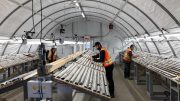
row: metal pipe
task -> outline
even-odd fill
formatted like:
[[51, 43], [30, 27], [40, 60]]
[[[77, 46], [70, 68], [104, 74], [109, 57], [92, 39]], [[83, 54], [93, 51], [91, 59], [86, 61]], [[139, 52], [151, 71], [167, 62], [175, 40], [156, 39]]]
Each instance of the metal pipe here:
[[89, 68], [88, 71], [85, 81], [83, 85], [86, 89], [88, 86], [89, 81], [92, 70], [93, 69]]
[[94, 75], [93, 80], [92, 89], [93, 91], [97, 91], [97, 70], [94, 70]]
[[82, 70], [81, 71], [77, 77], [75, 81], [75, 84], [79, 84], [80, 81], [83, 74], [86, 69], [85, 67], [81, 66]]
[[[95, 61], [93, 65], [92, 62], [92, 61], [86, 58], [80, 58], [74, 63], [73, 63], [64, 70], [59, 73], [55, 73], [54, 75], [60, 76], [61, 79], [65, 81], [67, 81], [75, 85], [83, 85], [81, 86], [94, 92], [95, 92], [99, 93], [103, 95], [108, 96], [110, 95], [109, 92], [107, 81], [105, 75], [106, 74], [101, 71], [104, 71], [104, 67], [100, 66], [99, 67], [100, 63], [96, 63]], [[84, 56], [88, 56], [86, 53]]]
[[103, 73], [102, 73], [104, 81], [106, 81], [104, 83], [106, 87], [108, 85], [107, 80], [105, 75], [107, 74]]
[[77, 65], [78, 67], [78, 69], [73, 76], [70, 81], [71, 83], [74, 82], [81, 70], [83, 66]]
[[59, 78], [64, 79], [66, 78], [64, 77], [67, 77], [70, 72], [72, 72], [73, 69], [77, 69], [73, 67], [75, 67], [75, 65], [71, 66], [68, 66], [71, 68], [66, 68], [66, 72], [62, 74], [64, 75], [58, 75]]
[[74, 78], [74, 75], [77, 71], [78, 73], [79, 68], [80, 67], [76, 65], [78, 64], [74, 63], [74, 67], [72, 71], [71, 69], [71, 73], [70, 73], [65, 77], [65, 81], [70, 82], [68, 81], [72, 82], [71, 79]]
[[100, 72], [97, 72], [97, 92], [100, 93]]
[[89, 69], [90, 68], [85, 68], [85, 71], [81, 79], [79, 84], [82, 85], [84, 83], [85, 79], [86, 76]]
[[64, 73], [68, 71], [73, 65], [73, 63], [70, 65], [63, 71], [58, 74], [57, 77], [62, 77], [60, 76], [64, 75]]
[[92, 70], [89, 82], [88, 87], [88, 89], [91, 89], [93, 81], [94, 70], [92, 68]]
[[66, 69], [64, 68], [61, 69], [61, 70], [54, 73], [53, 76], [55, 77], [60, 73]]
[[105, 95], [106, 93], [105, 92], [105, 88], [104, 81], [102, 73], [100, 73], [100, 94]]
[[106, 96], [110, 96], [109, 90], [108, 86], [105, 86]]

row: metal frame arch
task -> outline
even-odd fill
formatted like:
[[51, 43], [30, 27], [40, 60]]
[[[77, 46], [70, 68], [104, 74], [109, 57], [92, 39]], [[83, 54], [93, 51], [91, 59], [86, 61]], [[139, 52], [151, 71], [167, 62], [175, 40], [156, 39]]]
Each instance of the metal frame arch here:
[[[49, 5], [44, 8], [42, 9], [44, 9], [52, 5], [56, 4], [58, 3], [56, 3]], [[112, 7], [114, 6], [112, 5], [108, 5]], [[65, 1], [61, 1], [62, 4], [62, 2], [66, 2]], [[88, 0], [91, 1], [93, 0]], [[61, 3], [59, 2], [57, 2], [59, 3]], [[96, 0], [96, 2], [97, 2], [97, 1]]]
[[[155, 27], [159, 30], [161, 30], [161, 28], [157, 25], [153, 19], [152, 19], [144, 12], [139, 8], [132, 3], [128, 1], [127, 2], [127, 3], [135, 8], [139, 11], [147, 18], [151, 21], [149, 22], [152, 22], [152, 25], [153, 23]], [[122, 0], [124, 1], [126, 0]]]
[[[12, 38], [21, 27], [32, 17], [32, 15], [26, 19], [15, 31], [11, 37]], [[62, 2], [58, 2], [47, 6], [43, 8], [43, 10], [56, 4], [58, 4], [64, 2], [69, 2], [67, 1], [60, 1]], [[35, 13], [34, 14], [34, 15], [38, 13], [39, 11], [40, 13], [40, 10]], [[62, 9], [61, 11], [65, 10], [69, 9], [68, 8], [66, 9]], [[115, 8], [114, 7], [116, 6], [111, 5], [111, 7]], [[122, 18], [118, 16], [121, 20]], [[94, 8], [96, 7], [92, 7], [90, 8]], [[46, 18], [49, 17], [48, 15]], [[135, 30], [136, 32], [138, 31], [136, 30]], [[72, 8], [74, 7], [69, 7]], [[90, 1], [92, 0], [88, 0]], [[118, 9], [117, 7], [116, 9]], [[123, 21], [125, 21], [124, 19]], [[129, 23], [128, 25], [130, 25]], [[106, 4], [106, 3], [105, 2], [105, 4]], [[109, 6], [109, 5], [108, 4], [108, 6]], [[109, 10], [109, 12], [110, 12], [110, 11]], [[112, 12], [112, 14], [113, 14], [113, 13]], [[131, 15], [131, 17], [132, 17], [132, 16]], [[53, 21], [54, 21], [54, 20], [53, 19]], [[127, 23], [127, 22], [126, 21], [126, 23]], [[133, 29], [134, 29], [134, 28], [133, 27]], [[138, 33], [137, 32], [137, 34], [138, 34]]]
[[[125, 26], [121, 24], [121, 26], [122, 26], [130, 33], [133, 38], [134, 36]], [[137, 31], [134, 27], [129, 24], [131, 26], [129, 27], [131, 27], [136, 31]], [[128, 23], [127, 24], [129, 23], [127, 22], [121, 18], [118, 16], [118, 17], [124, 21], [126, 22], [124, 23]], [[94, 12], [92, 13], [96, 13], [98, 12]], [[40, 34], [38, 32], [38, 35], [36, 37]], [[138, 31], [137, 34], [139, 34]], [[93, 6], [92, 8], [94, 8]], [[86, 10], [85, 12], [87, 12]], [[118, 22], [117, 20], [116, 22]], [[101, 13], [101, 15], [102, 15], [102, 14]], [[46, 27], [46, 26], [45, 25], [45, 27]], [[44, 29], [44, 28], [43, 27], [43, 29]], [[49, 31], [48, 32], [49, 34]], [[46, 34], [45, 35], [46, 37]]]
[[[19, 6], [16, 8], [10, 13], [0, 22], [0, 26], [13, 14], [19, 9], [22, 7], [20, 6]], [[20, 5], [25, 5], [31, 1], [32, 0], [28, 0], [23, 3]]]
[[[106, 16], [106, 17], [110, 18], [110, 17], [102, 13], [95, 12], [89, 11], [84, 11], [87, 12], [94, 13]], [[133, 26], [129, 25], [133, 30], [137, 31]], [[133, 36], [134, 36], [130, 31], [128, 32]], [[60, 17], [63, 17], [67, 15], [67, 14], [64, 15]], [[122, 24], [121, 22], [121, 26], [126, 27]], [[33, 29], [32, 27], [31, 30]], [[128, 30], [127, 27], [126, 29]], [[138, 31], [137, 33], [139, 34]], [[73, 13], [72, 11], [71, 13]], [[70, 14], [69, 12], [68, 14]], [[117, 20], [116, 22], [118, 22]], [[125, 21], [125, 23], [126, 23], [126, 22]], [[127, 23], [128, 25], [128, 22]], [[38, 34], [39, 36], [39, 33]]]
[[[58, 24], [54, 25], [52, 28], [50, 28], [50, 30], [44, 36], [43, 38], [45, 38], [46, 36], [51, 30], [54, 29]], [[119, 27], [123, 32], [125, 32], [124, 34], [126, 35], [127, 37], [129, 37], [129, 34], [126, 33], [121, 27]], [[93, 17], [98, 17], [98, 18], [105, 19], [106, 21], [107, 19], [104, 18], [99, 16], [95, 16], [94, 14]], [[64, 20], [72, 19], [71, 18], [79, 17], [79, 16], [72, 17]], [[142, 50], [141, 46], [140, 45], [137, 41], [138, 44], [140, 48]], [[128, 29], [126, 29], [129, 33], [132, 33], [128, 31]], [[131, 34], [132, 37], [135, 37]], [[109, 22], [111, 22], [108, 20]], [[62, 20], [61, 22], [63, 22]], [[89, 15], [90, 16], [90, 15]], [[92, 15], [91, 16], [92, 16]], [[117, 27], [118, 27], [118, 26]]]
[[[116, 22], [125, 28], [131, 35], [133, 38], [133, 34], [123, 25], [117, 21]], [[95, 12], [88, 11], [89, 13], [94, 13], [102, 15], [102, 14]], [[43, 29], [43, 30], [50, 24], [52, 23], [50, 21], [50, 23], [46, 25]], [[110, 19], [112, 19], [112, 18], [106, 15], [103, 15]], [[78, 13], [79, 12], [75, 12], [73, 13]], [[66, 16], [64, 15], [60, 17]], [[56, 18], [59, 19], [61, 17]], [[71, 14], [72, 14], [72, 13], [68, 13]], [[38, 32], [38, 34], [37, 37], [39, 34]], [[67, 13], [67, 15], [68, 15], [68, 14]], [[87, 11], [86, 11], [86, 12], [87, 12]]]
[[[109, 13], [113, 15], [115, 15], [115, 14], [107, 10], [99, 8], [88, 6], [81, 6], [84, 8], [88, 8], [101, 10]], [[127, 24], [139, 35], [139, 32], [130, 24], [129, 23], [129, 22], [118, 16], [116, 16], [120, 19], [124, 21], [122, 22], [125, 22]], [[53, 15], [57, 13], [60, 13], [61, 11], [73, 8], [74, 7], [69, 7], [71, 8], [62, 9], [64, 10], [59, 10], [55, 12], [54, 12], [51, 14], [46, 17], [51, 17], [49, 16]], [[40, 22], [40, 21], [34, 26], [36, 27]], [[45, 17], [43, 20], [45, 20], [47, 18]], [[32, 31], [33, 28], [32, 27], [30, 31]], [[86, 12], [86, 11], [85, 10], [85, 12]], [[102, 14], [103, 14], [103, 13], [102, 12]]]
[[[110, 20], [106, 20], [105, 19], [103, 20], [101, 18], [94, 17], [94, 18], [89, 16], [87, 18], [89, 18], [88, 21], [96, 21], [96, 22], [99, 22], [99, 23], [106, 24], [108, 23], [109, 24]], [[120, 32], [120, 33], [123, 33], [124, 35], [123, 36], [122, 38], [130, 37], [128, 36], [128, 34], [126, 34], [126, 32], [123, 29], [117, 26], [116, 24], [114, 30], [116, 30], [116, 32]], [[73, 23], [79, 22], [78, 21], [67, 21], [71, 23], [66, 23], [66, 26], [67, 26]], [[117, 29], [118, 28], [122, 30], [119, 30]], [[103, 22], [106, 22], [106, 23], [103, 23]], [[122, 31], [124, 31], [122, 32]], [[96, 20], [95, 19], [96, 19]], [[116, 29], [115, 28], [116, 28]], [[125, 34], [124, 34], [125, 33]]]
[[[113, 5], [107, 4], [107, 3], [95, 0], [85, 0], [88, 1], [95, 2], [105, 4], [103, 5], [107, 5], [118, 10], [121, 10]], [[42, 9], [43, 10], [47, 8], [60, 3], [72, 1], [70, 0], [65, 0], [67, 1], [62, 1], [51, 4], [47, 6]], [[37, 14], [40, 10], [36, 12]], [[31, 15], [30, 18], [32, 17]], [[141, 27], [143, 27], [142, 25]], [[131, 17], [132, 17], [132, 16], [131, 15]], [[136, 21], [137, 21], [137, 20], [136, 19]], [[24, 21], [24, 23], [25, 23], [25, 22]], [[139, 22], [138, 21], [138, 23], [139, 23]], [[14, 32], [14, 34], [15, 34], [15, 33]], [[12, 36], [13, 36], [13, 35], [12, 34]], [[11, 36], [11, 38], [12, 38], [12, 37]]]
[[164, 10], [172, 19], [180, 28], [180, 23], [172, 13], [171, 15], [171, 12], [159, 2], [157, 1], [159, 0], [153, 0], [159, 7], [160, 5], [160, 8]]
[[[107, 21], [111, 21], [103, 17], [92, 15], [86, 15], [89, 17], [90, 16], [103, 19]], [[65, 21], [73, 18], [82, 17], [81, 15], [77, 16], [76, 16], [68, 18], [60, 22], [61, 23]], [[57, 23], [56, 25], [55, 25], [48, 30], [50, 31], [47, 31], [47, 32], [44, 36], [43, 38], [45, 38], [45, 37], [52, 29], [58, 25]], [[128, 35], [125, 31], [123, 31], [127, 34], [125, 35]], [[119, 26], [116, 27], [121, 28]]]
[[[156, 1], [158, 0], [153, 0]], [[29, 0], [29, 1], [30, 1], [31, 0]], [[28, 1], [27, 0], [27, 2], [28, 2]], [[164, 10], [164, 9], [163, 8], [163, 10]], [[15, 11], [16, 11], [16, 10], [15, 9]]]
[[[30, 16], [22, 23], [21, 24], [13, 33], [14, 34], [10, 37], [12, 38], [21, 27], [32, 17], [32, 15]], [[52, 16], [50, 15], [49, 15], [44, 18], [42, 19], [44, 20], [48, 17]], [[60, 10], [58, 11], [63, 11], [64, 9]], [[34, 15], [39, 12], [39, 11], [35, 13], [34, 14]], [[37, 22], [40, 23], [40, 22], [41, 21]], [[69, 9], [71, 9], [70, 7]], [[56, 13], [55, 11], [54, 13]], [[53, 21], [55, 21], [54, 19]], [[53, 15], [53, 14], [52, 13], [52, 15]], [[36, 25], [35, 24], [35, 26], [36, 26]]]
[[[178, 22], [179, 23], [177, 19], [166, 9], [168, 8], [166, 8], [160, 3], [156, 0], [153, 0], [156, 4], [160, 6], [174, 21], [176, 19], [175, 23], [176, 22], [177, 23]], [[19, 6], [16, 8], [2, 20], [0, 24], [1, 26], [14, 12], [21, 8], [21, 6]], [[144, 15], [157, 27], [155, 23], [151, 18], [150, 20], [150, 16], [149, 18], [145, 13], [144, 14], [143, 11], [138, 8], [138, 7], [133, 4], [129, 2], [127, 3], [131, 5], [134, 7], [139, 11], [142, 13], [143, 13], [143, 16]], [[25, 5], [31, 1], [32, 0], [28, 0], [22, 4], [20, 5]], [[67, 0], [65, 1], [69, 1], [71, 0]], [[89, 0], [87, 1], [91, 1], [93, 0]], [[112, 4], [111, 6], [113, 6]], [[126, 0], [124, 0], [124, 1], [125, 1]], [[97, 1], [96, 0], [96, 2], [97, 2]], [[175, 18], [175, 19], [174, 20], [174, 18]], [[178, 25], [179, 25], [179, 24], [178, 23]]]

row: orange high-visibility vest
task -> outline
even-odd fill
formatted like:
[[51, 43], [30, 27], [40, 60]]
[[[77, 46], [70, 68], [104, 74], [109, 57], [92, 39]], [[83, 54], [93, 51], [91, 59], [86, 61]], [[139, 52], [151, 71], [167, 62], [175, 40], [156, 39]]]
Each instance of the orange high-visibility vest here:
[[49, 61], [53, 62], [56, 61], [56, 57], [57, 55], [56, 50], [53, 54], [52, 50], [49, 50], [48, 57]]
[[105, 58], [103, 64], [104, 67], [107, 67], [113, 64], [112, 60], [109, 54], [109, 53], [106, 48], [104, 48], [100, 49], [105, 51]]
[[129, 48], [124, 52], [124, 55], [123, 60], [127, 62], [131, 62], [132, 59], [131, 58], [129, 55], [129, 52], [133, 51]]

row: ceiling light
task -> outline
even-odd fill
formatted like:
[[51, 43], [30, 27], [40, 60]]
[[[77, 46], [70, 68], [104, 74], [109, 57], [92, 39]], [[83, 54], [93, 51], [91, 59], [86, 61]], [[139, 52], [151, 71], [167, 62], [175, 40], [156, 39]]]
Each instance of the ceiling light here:
[[83, 18], [85, 18], [85, 14], [82, 12], [81, 14]]
[[77, 2], [74, 4], [78, 7], [80, 7], [79, 3]]
[[74, 3], [78, 2], [76, 1], [78, 0], [73, 0]]

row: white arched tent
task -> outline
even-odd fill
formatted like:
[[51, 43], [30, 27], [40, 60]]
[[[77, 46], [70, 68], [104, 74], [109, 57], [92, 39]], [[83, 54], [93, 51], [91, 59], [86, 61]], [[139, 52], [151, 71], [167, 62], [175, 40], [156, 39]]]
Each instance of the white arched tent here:
[[[134, 43], [139, 51], [143, 51], [163, 55], [167, 55], [176, 57], [180, 57], [180, 52], [179, 39], [178, 35], [180, 34], [180, 1], [178, 0], [42, 0], [42, 31], [41, 30], [41, 11], [40, 0], [1, 0], [0, 5], [0, 36], [12, 39], [15, 37], [21, 37], [24, 33], [24, 31], [35, 31], [35, 35], [33, 35], [33, 38], [39, 38], [41, 31], [42, 33], [42, 38], [46, 39], [50, 38], [51, 33], [53, 33], [58, 37], [59, 33], [59, 29], [61, 24], [65, 25], [66, 32], [64, 36], [69, 37], [75, 33], [81, 36], [85, 35], [96, 36], [105, 36], [102, 38], [95, 38], [94, 41], [99, 40], [103, 41], [104, 44], [110, 48], [117, 49], [115, 48], [121, 49], [124, 45], [128, 45], [128, 43]], [[2, 55], [14, 52], [16, 49], [16, 53], [27, 52], [32, 52], [37, 50], [37, 45], [26, 45], [16, 44], [4, 43], [0, 45], [1, 49], [0, 53]], [[109, 23], [113, 23], [114, 27], [113, 31], [109, 32], [108, 27]], [[82, 17], [82, 12], [85, 16], [85, 18]]]

